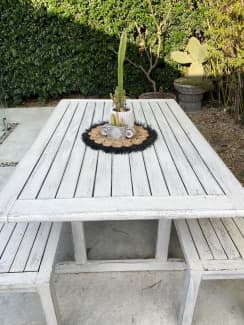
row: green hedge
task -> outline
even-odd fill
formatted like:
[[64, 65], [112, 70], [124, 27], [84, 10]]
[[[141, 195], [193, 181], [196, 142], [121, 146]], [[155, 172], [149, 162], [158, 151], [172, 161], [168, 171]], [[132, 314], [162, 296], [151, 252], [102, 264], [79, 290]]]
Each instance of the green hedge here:
[[[53, 0], [0, 0], [0, 80], [1, 98], [12, 104], [16, 104], [24, 99], [36, 97], [42, 100], [52, 97], [59, 97], [66, 94], [79, 93], [86, 96], [107, 96], [114, 89], [116, 81], [116, 55], [110, 48], [117, 49], [121, 31], [126, 27], [130, 30], [130, 42], [127, 54], [136, 62], [146, 64], [145, 57], [139, 55], [137, 44], [133, 36], [133, 28], [135, 21], [140, 25], [152, 26], [152, 18], [149, 13], [147, 0], [105, 0], [65, 0], [61, 1]], [[159, 18], [167, 8], [169, 2], [174, 3], [172, 18], [167, 32], [164, 37], [164, 48], [161, 61], [154, 73], [158, 86], [162, 85], [167, 89], [172, 86], [172, 82], [178, 73], [168, 58], [170, 50], [181, 46], [197, 26], [201, 26], [202, 20], [202, 15], [197, 9], [193, 10], [193, 1], [164, 0], [152, 2]], [[137, 96], [142, 92], [150, 90], [150, 86], [143, 74], [126, 62], [125, 69], [125, 82], [127, 93], [131, 96]]]

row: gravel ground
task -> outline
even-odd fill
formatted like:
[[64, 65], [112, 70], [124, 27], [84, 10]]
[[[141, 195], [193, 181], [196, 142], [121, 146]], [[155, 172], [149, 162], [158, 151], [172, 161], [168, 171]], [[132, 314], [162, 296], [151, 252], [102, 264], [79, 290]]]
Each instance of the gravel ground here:
[[188, 115], [200, 131], [227, 165], [242, 184], [244, 187], [244, 127], [242, 127], [233, 120], [228, 113], [219, 110], [215, 108], [204, 107], [200, 112], [188, 113]]

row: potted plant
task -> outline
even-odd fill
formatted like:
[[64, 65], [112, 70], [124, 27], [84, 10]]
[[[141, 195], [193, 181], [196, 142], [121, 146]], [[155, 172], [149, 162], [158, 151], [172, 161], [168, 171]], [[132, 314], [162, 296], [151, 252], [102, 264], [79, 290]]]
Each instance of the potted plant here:
[[126, 94], [124, 88], [123, 81], [124, 75], [123, 70], [124, 72], [124, 64], [127, 42], [127, 35], [125, 31], [121, 34], [118, 56], [118, 84], [113, 95], [112, 93], [111, 96], [114, 105], [111, 112], [109, 124], [105, 124], [101, 131], [102, 134], [116, 139], [123, 139], [126, 137], [131, 137], [135, 134], [134, 125], [134, 116], [133, 112], [126, 104]]
[[171, 58], [175, 61], [181, 64], [189, 64], [191, 65], [187, 68], [185, 76], [177, 79], [174, 82], [174, 86], [178, 93], [179, 103], [185, 111], [197, 111], [201, 109], [201, 106], [203, 95], [206, 91], [211, 89], [212, 83], [204, 77], [204, 70], [203, 63], [207, 61], [208, 53], [207, 48], [207, 44], [201, 44], [196, 37], [191, 37], [186, 47], [186, 51], [175, 51], [171, 52]]

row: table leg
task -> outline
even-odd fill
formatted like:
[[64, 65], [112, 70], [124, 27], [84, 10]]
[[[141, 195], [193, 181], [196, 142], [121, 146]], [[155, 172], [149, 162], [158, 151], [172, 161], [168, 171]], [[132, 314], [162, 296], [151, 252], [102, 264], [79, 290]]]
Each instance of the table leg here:
[[87, 261], [86, 245], [85, 241], [84, 226], [83, 222], [78, 222], [73, 222], [71, 223], [73, 239], [74, 250], [75, 260], [77, 264], [85, 264]]
[[131, 271], [174, 270], [185, 270], [185, 264], [183, 260], [179, 259], [168, 259], [168, 251], [171, 226], [171, 220], [159, 220], [158, 225], [158, 234], [155, 258], [149, 259], [134, 259], [112, 260], [87, 260], [84, 231], [82, 222], [72, 222], [72, 230], [74, 238], [75, 262], [59, 263], [56, 268], [56, 273], [68, 273], [91, 272], [102, 272]]
[[156, 252], [155, 257], [156, 259], [164, 262], [167, 261], [168, 257], [168, 250], [170, 237], [171, 225], [172, 222], [171, 219], [158, 220], [157, 244], [156, 242]]

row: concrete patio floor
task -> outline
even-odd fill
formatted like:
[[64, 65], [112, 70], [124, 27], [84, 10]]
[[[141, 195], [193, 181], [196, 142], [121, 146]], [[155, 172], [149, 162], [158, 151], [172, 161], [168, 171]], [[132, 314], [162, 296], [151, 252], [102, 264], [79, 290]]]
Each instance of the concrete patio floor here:
[[[54, 279], [64, 325], [172, 325], [177, 323], [177, 316], [183, 291], [184, 272], [170, 272], [150, 272], [102, 273], [54, 275]], [[153, 256], [157, 224], [155, 220], [148, 222], [112, 222], [90, 223], [86, 224], [87, 245], [89, 258], [121, 258], [148, 257]], [[195, 312], [193, 324], [206, 325], [244, 325], [244, 280], [239, 280], [203, 281]], [[10, 121], [20, 123], [0, 147], [0, 162], [17, 162], [21, 159], [32, 143], [51, 112], [52, 108], [7, 109], [7, 116]], [[0, 293], [0, 325], [44, 325], [45, 323], [39, 301], [37, 296], [33, 294]], [[71, 260], [73, 256], [72, 242], [69, 224], [64, 224], [57, 256], [57, 260]], [[0, 167], [0, 191], [3, 187], [15, 167]], [[170, 255], [176, 257], [181, 255], [175, 232], [173, 230], [170, 247]]]

